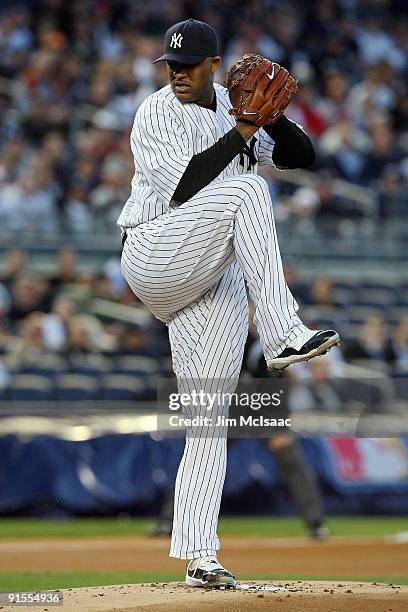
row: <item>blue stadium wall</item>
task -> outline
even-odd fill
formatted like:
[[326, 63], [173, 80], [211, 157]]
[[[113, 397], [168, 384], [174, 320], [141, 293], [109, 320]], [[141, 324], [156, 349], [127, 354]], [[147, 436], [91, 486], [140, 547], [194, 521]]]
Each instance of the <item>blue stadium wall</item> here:
[[[12, 434], [0, 438], [0, 514], [5, 515], [49, 516], [110, 515], [125, 513], [132, 515], [150, 515], [157, 512], [167, 489], [173, 484], [184, 443], [181, 439], [154, 440], [148, 435], [124, 435], [111, 434], [75, 443], [44, 435], [35, 436], [25, 440]], [[292, 514], [295, 510], [279, 473], [274, 457], [268, 450], [264, 441], [239, 439], [230, 446], [226, 482], [223, 500], [223, 511], [227, 513]], [[340, 478], [337, 467], [333, 463], [333, 454], [329, 452], [326, 438], [306, 438], [302, 443], [308, 459], [318, 474], [328, 514], [399, 514], [408, 512], [408, 477], [403, 475], [398, 480], [350, 481]], [[408, 437], [399, 439], [402, 451], [408, 456]]]

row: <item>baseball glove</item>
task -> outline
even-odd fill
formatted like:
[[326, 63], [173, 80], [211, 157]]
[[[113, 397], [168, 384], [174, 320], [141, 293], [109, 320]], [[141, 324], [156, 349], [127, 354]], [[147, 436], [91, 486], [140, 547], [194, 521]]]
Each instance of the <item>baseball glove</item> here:
[[229, 69], [226, 85], [229, 91], [229, 97], [233, 108], [229, 109], [229, 114], [234, 115], [237, 121], [243, 121], [261, 127], [265, 125], [275, 123], [284, 112], [290, 102], [292, 97], [298, 90], [297, 82], [285, 68], [257, 54], [246, 54]]

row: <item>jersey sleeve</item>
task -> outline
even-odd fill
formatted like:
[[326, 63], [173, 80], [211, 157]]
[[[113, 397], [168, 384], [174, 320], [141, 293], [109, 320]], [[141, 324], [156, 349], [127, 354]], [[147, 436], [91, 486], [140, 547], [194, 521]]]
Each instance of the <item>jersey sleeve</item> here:
[[275, 145], [275, 141], [261, 128], [258, 133], [259, 142], [258, 157], [258, 162], [260, 166], [267, 165], [276, 167], [274, 163], [272, 158], [273, 152]]
[[150, 186], [162, 203], [169, 204], [180, 180], [184, 173], [191, 159], [192, 155], [186, 131], [173, 109], [161, 99], [157, 97], [151, 97], [139, 109], [136, 115], [131, 137], [131, 146], [135, 161], [135, 165], [141, 169]]

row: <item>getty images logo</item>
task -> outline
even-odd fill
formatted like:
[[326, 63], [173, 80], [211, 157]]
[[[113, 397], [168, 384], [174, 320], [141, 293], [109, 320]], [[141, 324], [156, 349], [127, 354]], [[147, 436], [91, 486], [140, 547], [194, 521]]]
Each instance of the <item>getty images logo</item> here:
[[183, 35], [182, 37], [181, 33], [174, 33], [172, 36], [170, 44], [170, 47], [175, 49], [176, 48], [181, 48], [181, 43], [183, 39]]

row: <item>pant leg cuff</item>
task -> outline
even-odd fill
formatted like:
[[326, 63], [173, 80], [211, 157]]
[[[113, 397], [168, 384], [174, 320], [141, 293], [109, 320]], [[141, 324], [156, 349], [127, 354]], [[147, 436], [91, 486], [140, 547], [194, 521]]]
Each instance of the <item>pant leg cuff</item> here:
[[292, 327], [289, 331], [286, 336], [281, 342], [281, 343], [273, 348], [264, 349], [264, 355], [267, 362], [277, 357], [290, 345], [295, 341], [298, 336], [302, 335], [308, 328], [304, 324], [300, 323]]
[[204, 549], [202, 550], [186, 552], [181, 552], [170, 550], [169, 557], [179, 559], [190, 560], [206, 556], [217, 556], [217, 549]]

